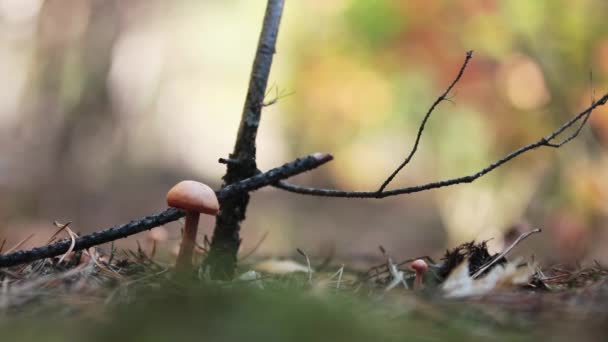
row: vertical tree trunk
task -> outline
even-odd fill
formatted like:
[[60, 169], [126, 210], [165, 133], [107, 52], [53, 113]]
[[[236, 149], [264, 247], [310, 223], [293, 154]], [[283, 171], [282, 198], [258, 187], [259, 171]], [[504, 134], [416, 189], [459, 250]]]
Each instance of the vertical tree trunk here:
[[[234, 149], [230, 156], [230, 161], [227, 165], [227, 171], [223, 179], [225, 186], [252, 176], [257, 172], [256, 159], [256, 141], [257, 131], [260, 121], [262, 108], [275, 48], [284, 2], [283, 0], [268, 0], [266, 11], [250, 78], [249, 85]], [[218, 214], [210, 251], [204, 266], [209, 269], [211, 276], [215, 279], [232, 279], [236, 263], [236, 259], [241, 240], [239, 235], [240, 223], [245, 219], [249, 196], [248, 192], [240, 195], [231, 197], [221, 202], [220, 214]]]

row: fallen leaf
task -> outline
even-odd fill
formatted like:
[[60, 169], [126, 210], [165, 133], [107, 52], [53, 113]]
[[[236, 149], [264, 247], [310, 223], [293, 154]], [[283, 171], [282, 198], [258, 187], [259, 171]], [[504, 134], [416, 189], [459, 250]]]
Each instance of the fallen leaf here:
[[254, 266], [254, 270], [265, 273], [278, 274], [286, 274], [293, 273], [297, 272], [308, 273], [309, 271], [308, 267], [292, 260], [283, 260], [269, 259], [271, 260], [266, 260], [259, 263]]
[[445, 297], [450, 298], [461, 298], [466, 297], [481, 296], [495, 291], [511, 289], [527, 284], [534, 273], [534, 268], [529, 265], [519, 267], [519, 261], [511, 262], [493, 267], [485, 276], [474, 280], [469, 274], [469, 261], [467, 259], [455, 268], [444, 282], [441, 287]]

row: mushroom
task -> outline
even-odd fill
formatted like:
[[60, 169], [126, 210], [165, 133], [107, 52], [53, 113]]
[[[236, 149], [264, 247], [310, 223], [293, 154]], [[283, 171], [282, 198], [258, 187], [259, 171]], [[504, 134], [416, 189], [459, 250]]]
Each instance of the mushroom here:
[[413, 288], [415, 290], [422, 288], [423, 274], [428, 271], [428, 266], [426, 262], [425, 261], [421, 259], [417, 259], [410, 264], [410, 268], [416, 272]]
[[187, 180], [179, 183], [168, 191], [166, 198], [168, 206], [186, 210], [186, 215], [184, 231], [176, 263], [176, 268], [183, 270], [188, 269], [192, 267], [192, 256], [195, 245], [198, 227], [199, 217], [201, 213], [209, 215], [216, 215], [219, 210], [219, 204], [215, 192], [208, 186], [199, 182]]

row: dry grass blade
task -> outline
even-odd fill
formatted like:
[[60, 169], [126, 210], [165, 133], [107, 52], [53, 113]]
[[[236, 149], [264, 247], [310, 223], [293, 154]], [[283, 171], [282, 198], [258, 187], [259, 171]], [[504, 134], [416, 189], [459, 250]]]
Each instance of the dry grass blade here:
[[152, 278], [160, 276], [168, 272], [170, 268], [166, 268], [154, 273], [146, 275], [142, 277], [125, 282], [121, 285], [110, 292], [110, 294], [105, 298], [104, 303], [106, 305], [110, 304], [116, 296], [119, 291], [126, 289], [132, 285], [143, 282]]
[[345, 265], [343, 264], [341, 264], [341, 266], [339, 270], [331, 276], [330, 280], [337, 276], [338, 277], [336, 285], [336, 289], [340, 289], [340, 283], [341, 285]]
[[19, 242], [11, 248], [4, 253], [6, 254], [11, 253], [19, 248], [29, 241], [35, 234], [31, 233], [33, 234], [31, 234]]
[[49, 244], [54, 241], [55, 238], [71, 224], [73, 222], [67, 222], [63, 224], [58, 222], [59, 221], [54, 221], [53, 224], [59, 229], [55, 231], [55, 232], [49, 239], [47, 243], [48, 244]]
[[312, 275], [313, 271], [312, 271], [310, 259], [306, 253], [299, 248], [296, 248], [297, 252], [303, 256], [305, 257], [307, 263], [308, 275], [308, 281], [311, 285], [312, 283]]
[[68, 234], [70, 239], [71, 239], [71, 243], [69, 248], [60, 258], [58, 262], [60, 264], [64, 261], [67, 256], [71, 254], [74, 249], [76, 241], [77, 236], [68, 226], [64, 227]]

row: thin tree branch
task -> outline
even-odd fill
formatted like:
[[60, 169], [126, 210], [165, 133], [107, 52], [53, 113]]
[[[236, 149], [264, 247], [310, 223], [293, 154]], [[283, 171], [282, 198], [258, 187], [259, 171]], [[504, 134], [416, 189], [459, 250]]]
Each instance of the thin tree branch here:
[[409, 154], [405, 159], [391, 174], [383, 183], [378, 190], [379, 193], [383, 192], [384, 190], [395, 177], [412, 159], [416, 152], [424, 130], [426, 123], [437, 106], [442, 102], [448, 100], [447, 96], [453, 88], [459, 81], [463, 75], [469, 62], [472, 57], [473, 51], [468, 51], [466, 54], [465, 59], [456, 77], [443, 93], [438, 97], [428, 110], [420, 124], [415, 142]]
[[[256, 160], [256, 138], [261, 116], [261, 111], [264, 106], [264, 99], [274, 53], [284, 4], [284, 0], [268, 0], [261, 33], [259, 39], [250, 77], [249, 85], [233, 152], [229, 155], [229, 160], [235, 161], [227, 164], [227, 171], [223, 178], [224, 182], [223, 187], [255, 175], [257, 171]], [[236, 257], [240, 242], [240, 224], [245, 218], [249, 197], [248, 193], [244, 192], [220, 202], [220, 211], [217, 217], [209, 254], [205, 261], [206, 266], [210, 266], [211, 276], [215, 278], [228, 279], [232, 277], [236, 263]]]
[[[255, 176], [227, 186], [216, 192], [219, 200], [225, 200], [233, 196], [239, 195], [245, 192], [250, 192], [284, 179], [320, 166], [332, 160], [332, 155], [323, 153], [316, 153], [293, 161]], [[76, 251], [85, 249], [132, 235], [175, 221], [185, 216], [185, 212], [175, 208], [169, 208], [157, 214], [148, 216], [123, 224], [92, 233], [75, 239], [73, 250]], [[12, 266], [46, 258], [58, 256], [68, 251], [72, 243], [72, 239], [64, 239], [55, 243], [44, 246], [22, 251], [0, 255], [0, 267]]]
[[510, 251], [522, 241], [528, 237], [533, 234], [542, 232], [542, 230], [537, 228], [522, 234], [509, 246], [506, 249], [476, 271], [470, 278], [475, 279], [481, 275], [488, 269], [500, 260], [504, 258]]
[[[269, 76], [273, 59], [284, 2], [283, 0], [269, 0], [267, 6], [262, 28], [251, 72], [248, 90], [233, 154], [237, 158], [243, 160], [255, 159], [256, 151], [256, 145], [255, 141], [261, 116], [261, 110], [264, 104], [264, 100]], [[255, 172], [254, 168], [251, 172]]]
[[[605, 105], [608, 101], [608, 93], [596, 101], [595, 101], [587, 108], [565, 123], [550, 134], [530, 144], [517, 149], [501, 159], [489, 165], [476, 173], [466, 176], [433, 182], [421, 185], [414, 186], [385, 191], [348, 191], [329, 189], [324, 189], [300, 186], [281, 181], [273, 186], [291, 192], [301, 194], [328, 197], [357, 198], [383, 198], [398, 195], [414, 193], [463, 183], [470, 183], [520, 155], [526, 152], [543, 146], [555, 148], [559, 148], [573, 139], [579, 134], [594, 109], [600, 106]], [[583, 118], [580, 126], [571, 134], [563, 140], [559, 142], [551, 142], [562, 133]]]

